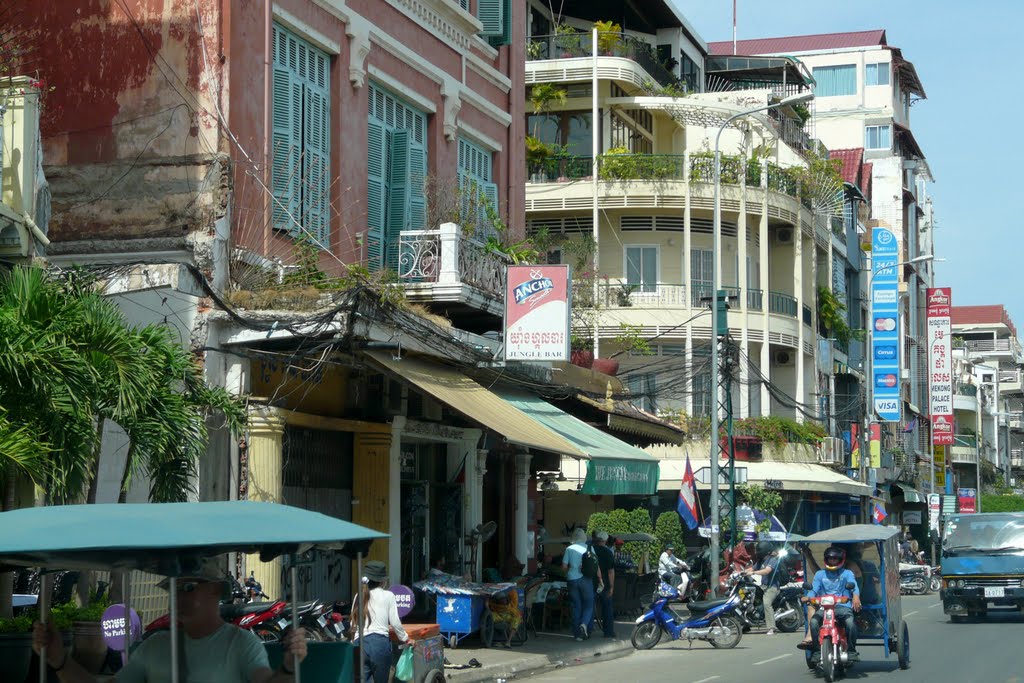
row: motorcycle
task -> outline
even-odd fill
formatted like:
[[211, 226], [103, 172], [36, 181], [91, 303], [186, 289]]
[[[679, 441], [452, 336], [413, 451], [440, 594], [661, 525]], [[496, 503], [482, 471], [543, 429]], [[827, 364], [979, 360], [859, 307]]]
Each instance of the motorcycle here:
[[[221, 601], [219, 611], [223, 619], [241, 628], [253, 631], [263, 642], [276, 642], [280, 640], [284, 630], [290, 622], [283, 615], [289, 604], [283, 601], [261, 602], [247, 602], [247, 591], [234, 580], [231, 599]], [[170, 616], [165, 614], [150, 622], [143, 631], [143, 640], [155, 633], [170, 629]]]
[[[667, 583], [674, 586], [678, 595], [677, 602], [686, 602], [696, 596], [693, 590], [694, 585], [692, 579], [690, 567], [685, 561], [679, 560], [676, 565], [677, 572], [666, 572], [661, 575], [661, 582]], [[656, 586], [655, 593], [659, 590]], [[674, 582], [678, 579], [678, 583]]]
[[925, 595], [929, 592], [931, 583], [930, 568], [926, 565], [904, 563], [900, 562], [899, 566], [900, 586], [901, 594]]
[[737, 596], [708, 601], [690, 601], [687, 605], [690, 615], [686, 621], [672, 610], [670, 603], [681, 599], [676, 587], [661, 581], [650, 609], [636, 620], [631, 642], [636, 650], [652, 649], [666, 632], [674, 640], [685, 639], [690, 642], [697, 640], [708, 641], [714, 648], [725, 649], [733, 648], [741, 641], [743, 625], [735, 614], [739, 601]]
[[[730, 580], [730, 595], [736, 595], [741, 602], [736, 614], [746, 628], [764, 628], [766, 624], [763, 602], [764, 590], [751, 575], [734, 573]], [[799, 603], [804, 591], [802, 585], [791, 583], [781, 587], [772, 604], [776, 628], [780, 631], [788, 633], [795, 632], [803, 625], [803, 610]]]
[[942, 583], [941, 566], [934, 566], [930, 568], [930, 591], [936, 593], [940, 591], [942, 587]]
[[[837, 619], [835, 615], [835, 608], [837, 604], [846, 603], [849, 598], [830, 595], [802, 599], [816, 607], [822, 611], [822, 623], [818, 639], [819, 645], [820, 659], [817, 666], [821, 671], [827, 683], [831, 683], [844, 675], [845, 671], [852, 663], [848, 654], [847, 635], [842, 621]], [[804, 588], [810, 590], [810, 584], [806, 584]], [[848, 584], [851, 591], [855, 584]]]

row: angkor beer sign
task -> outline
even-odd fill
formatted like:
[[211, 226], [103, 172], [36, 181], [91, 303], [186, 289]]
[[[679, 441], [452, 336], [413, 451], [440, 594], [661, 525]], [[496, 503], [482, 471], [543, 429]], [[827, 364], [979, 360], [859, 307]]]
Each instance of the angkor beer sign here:
[[549, 265], [545, 266], [508, 266], [506, 275], [504, 359], [520, 361], [564, 361], [569, 359], [569, 273], [567, 265]]
[[929, 351], [929, 380], [933, 446], [952, 446], [954, 442], [952, 358], [951, 337], [951, 288], [928, 288], [927, 293], [927, 320]]

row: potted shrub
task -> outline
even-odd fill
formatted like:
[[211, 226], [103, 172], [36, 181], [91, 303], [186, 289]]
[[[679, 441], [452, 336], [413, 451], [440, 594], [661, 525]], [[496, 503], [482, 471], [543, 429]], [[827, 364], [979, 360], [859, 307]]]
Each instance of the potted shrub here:
[[[0, 618], [0, 681], [23, 681], [28, 674], [33, 654], [32, 647], [32, 631], [33, 623], [38, 620], [38, 611], [34, 609], [12, 618]], [[69, 647], [71, 643], [69, 608], [65, 605], [59, 605], [51, 609], [51, 618], [58, 630], [62, 632], [65, 647]]]
[[106, 659], [108, 647], [103, 637], [103, 632], [101, 624], [103, 614], [110, 605], [109, 599], [105, 597], [98, 599], [94, 599], [85, 607], [76, 607], [71, 604], [68, 613], [74, 645], [73, 658], [91, 674], [99, 674]]
[[606, 56], [611, 56], [618, 50], [622, 43], [622, 26], [610, 20], [608, 21], [598, 21], [594, 23], [594, 27], [598, 32], [598, 49], [600, 54]]
[[572, 58], [584, 55], [581, 45], [582, 33], [570, 25], [566, 24], [558, 24], [556, 27], [556, 37], [555, 42], [561, 58]]
[[531, 135], [527, 135], [525, 139], [527, 164], [531, 183], [546, 182], [548, 178], [547, 169], [547, 163], [554, 151], [552, 146]]

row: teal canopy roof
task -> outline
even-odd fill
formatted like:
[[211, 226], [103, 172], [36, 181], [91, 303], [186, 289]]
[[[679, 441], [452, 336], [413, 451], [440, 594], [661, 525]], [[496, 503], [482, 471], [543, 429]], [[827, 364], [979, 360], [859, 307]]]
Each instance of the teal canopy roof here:
[[899, 528], [868, 524], [854, 524], [834, 528], [818, 532], [802, 539], [800, 543], [833, 543], [870, 542], [885, 541], [899, 534]]
[[491, 388], [499, 396], [530, 417], [562, 436], [591, 458], [587, 463], [587, 476], [581, 492], [586, 494], [603, 495], [651, 495], [656, 493], [659, 477], [659, 460], [649, 453], [611, 436], [533, 395], [506, 389]]
[[0, 566], [36, 566], [66, 569], [138, 569], [170, 576], [177, 574], [183, 558], [210, 556], [228, 552], [259, 553], [264, 562], [284, 554], [302, 553], [310, 549], [333, 550], [353, 555], [357, 552], [366, 552], [373, 539], [386, 538], [386, 534], [319, 513], [279, 504], [246, 501], [154, 504], [107, 504], [36, 507], [0, 513]]

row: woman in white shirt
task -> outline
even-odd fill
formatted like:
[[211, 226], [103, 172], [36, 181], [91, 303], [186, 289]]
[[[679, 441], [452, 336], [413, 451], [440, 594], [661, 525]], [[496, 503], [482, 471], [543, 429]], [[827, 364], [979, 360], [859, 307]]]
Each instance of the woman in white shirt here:
[[[364, 654], [363, 679], [365, 683], [388, 683], [389, 675], [392, 662], [392, 650], [389, 631], [393, 629], [398, 638], [409, 646], [414, 644], [405, 631], [398, 615], [396, 597], [384, 587], [388, 579], [386, 565], [378, 560], [366, 563], [362, 580], [362, 603], [366, 605], [361, 646]], [[360, 617], [358, 603], [353, 607], [352, 622], [355, 629]]]

